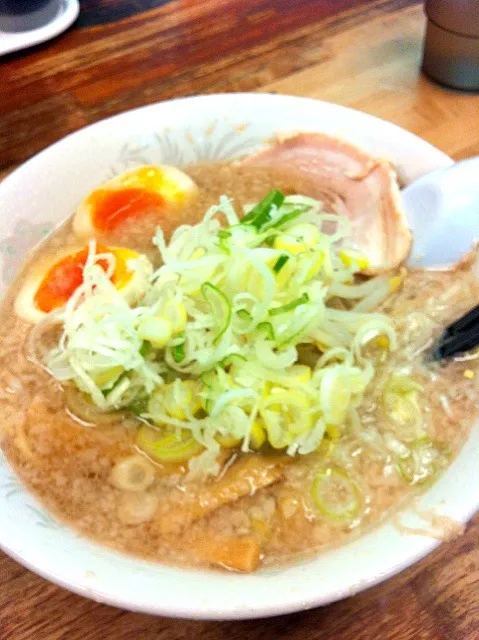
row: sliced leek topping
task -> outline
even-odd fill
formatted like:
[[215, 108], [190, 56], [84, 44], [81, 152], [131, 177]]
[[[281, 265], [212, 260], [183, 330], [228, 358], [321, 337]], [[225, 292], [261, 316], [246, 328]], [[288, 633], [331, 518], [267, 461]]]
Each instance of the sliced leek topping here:
[[218, 365], [225, 369], [232, 366], [236, 364], [239, 366], [243, 363], [247, 361], [246, 357], [240, 354], [236, 353], [232, 353], [225, 357]]
[[185, 343], [184, 341], [172, 347], [172, 356], [175, 362], [178, 363], [182, 362], [185, 356]]
[[342, 469], [333, 466], [329, 466], [319, 472], [314, 481], [312, 487], [312, 494], [313, 502], [320, 512], [330, 520], [337, 521], [344, 523], [349, 523], [361, 515], [362, 503], [361, 494], [358, 487], [352, 478]]
[[273, 190], [247, 214], [241, 220], [242, 224], [249, 224], [260, 230], [265, 224], [271, 220], [271, 213], [274, 207], [277, 211], [283, 203], [285, 198], [283, 194], [276, 190]]
[[253, 422], [249, 436], [249, 441], [250, 447], [254, 450], [259, 450], [265, 443], [267, 439], [267, 435], [265, 426], [264, 422], [258, 419]]
[[398, 438], [407, 442], [416, 441], [427, 434], [425, 429], [423, 412], [420, 404], [419, 395], [423, 391], [423, 387], [407, 376], [393, 375], [386, 385], [383, 395], [383, 402], [386, 415], [392, 425], [393, 431]]
[[230, 448], [235, 448], [241, 446], [242, 439], [229, 435], [224, 435], [220, 434], [215, 437], [216, 441], [220, 444], [221, 447], [229, 449]]
[[291, 301], [284, 305], [277, 307], [275, 307], [269, 310], [269, 315], [272, 316], [279, 315], [293, 310], [299, 306], [306, 304], [309, 300], [309, 296], [305, 291], [302, 296]]
[[[209, 209], [200, 224], [178, 226], [167, 243], [160, 227], [153, 240], [162, 266], [141, 281], [146, 283], [136, 306], [130, 306], [107, 278], [92, 241], [81, 284], [63, 309], [55, 312], [64, 329], [57, 345], [47, 354], [46, 365], [53, 376], [62, 382], [73, 382], [102, 411], [126, 409], [155, 425], [155, 456], [160, 460], [162, 450], [190, 449], [202, 452], [195, 465], [214, 463], [220, 446], [236, 446], [247, 452], [266, 446], [302, 455], [321, 450], [322, 443], [339, 441], [354, 409], [360, 405], [375, 372], [374, 350], [385, 357], [398, 346], [393, 322], [376, 308], [391, 294], [393, 273], [366, 280], [355, 276], [368, 265], [364, 257], [347, 244], [350, 223], [344, 218], [325, 213], [320, 202], [302, 195], [286, 196], [274, 190], [260, 202], [247, 208], [244, 217], [239, 216], [230, 199], [222, 195], [218, 204]], [[420, 389], [398, 378], [385, 387], [382, 402], [388, 421], [398, 429], [391, 435], [401, 442], [412, 442], [423, 435]], [[147, 269], [145, 260], [130, 261], [131, 271]], [[159, 441], [157, 429], [167, 432]], [[311, 357], [301, 357], [307, 348]]]
[[450, 456], [446, 447], [441, 443], [433, 440], [427, 436], [419, 438], [410, 445], [408, 453], [404, 452], [402, 456], [398, 457], [397, 466], [400, 473], [403, 478], [408, 484], [415, 485], [421, 485], [430, 482], [435, 479], [438, 473], [446, 467], [449, 461]]
[[283, 267], [290, 258], [290, 256], [286, 254], [283, 254], [278, 258], [273, 267], [273, 271], [276, 273], [279, 273]]
[[137, 447], [144, 453], [157, 462], [175, 464], [185, 463], [202, 452], [203, 448], [197, 441], [192, 438], [190, 433], [186, 430], [174, 433], [162, 433], [145, 425], [140, 427], [137, 433], [136, 440]]
[[217, 344], [228, 328], [231, 321], [231, 304], [224, 292], [210, 282], [206, 282], [202, 285], [201, 289], [203, 296], [209, 305], [210, 307], [214, 333], [213, 344]]

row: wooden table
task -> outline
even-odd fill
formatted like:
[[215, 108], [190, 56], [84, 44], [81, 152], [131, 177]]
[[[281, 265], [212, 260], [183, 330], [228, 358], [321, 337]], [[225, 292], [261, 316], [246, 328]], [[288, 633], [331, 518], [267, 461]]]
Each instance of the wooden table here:
[[[0, 172], [6, 173], [40, 149], [79, 127], [126, 109], [177, 96], [202, 93], [255, 90], [317, 97], [360, 109], [392, 121], [416, 133], [458, 159], [479, 153], [479, 96], [461, 94], [438, 87], [420, 75], [419, 70], [424, 21], [421, 5], [411, 0], [83, 0], [78, 24], [58, 39], [27, 52], [6, 57], [0, 63]], [[77, 597], [37, 577], [0, 553], [0, 640], [133, 640], [199, 638], [206, 640], [277, 638], [320, 640], [479, 640], [479, 520], [477, 516], [463, 537], [431, 554], [427, 559], [384, 584], [342, 602], [324, 608], [265, 621], [212, 623], [175, 621], [128, 613]]]

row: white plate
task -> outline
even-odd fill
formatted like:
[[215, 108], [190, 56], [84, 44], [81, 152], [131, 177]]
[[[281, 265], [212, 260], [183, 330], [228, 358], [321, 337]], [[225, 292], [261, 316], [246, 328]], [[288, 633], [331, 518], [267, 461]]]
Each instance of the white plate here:
[[[48, 41], [66, 30], [76, 19], [79, 13], [80, 6], [78, 0], [51, 0], [49, 4], [35, 12], [25, 15], [23, 19], [44, 25], [25, 31], [12, 31], [2, 28], [2, 16], [0, 16], [0, 55], [10, 53]], [[48, 22], [43, 24], [43, 16], [47, 16]]]
[[[190, 98], [157, 104], [116, 116], [72, 134], [27, 162], [0, 185], [0, 271], [4, 288], [32, 246], [50, 229], [72, 212], [84, 195], [103, 180], [138, 163], [158, 162], [185, 165], [199, 161], [236, 157], [253, 149], [275, 134], [297, 131], [323, 131], [349, 139], [377, 155], [391, 158], [407, 182], [435, 168], [451, 164], [449, 157], [403, 129], [360, 112], [309, 99], [255, 94], [237, 94]], [[364, 537], [341, 548], [293, 566], [246, 575], [171, 568], [123, 556], [91, 542], [51, 519], [39, 504], [20, 486], [4, 461], [0, 463], [0, 543], [7, 553], [39, 574], [82, 595], [125, 608], [163, 615], [212, 619], [261, 617], [323, 605], [369, 587], [406, 568], [438, 545], [432, 538], [401, 534], [392, 523], [386, 523]], [[465, 523], [479, 506], [479, 429], [474, 429], [465, 448], [444, 475], [420, 500], [418, 505]], [[400, 516], [409, 525], [417, 524], [417, 517], [411, 509]]]

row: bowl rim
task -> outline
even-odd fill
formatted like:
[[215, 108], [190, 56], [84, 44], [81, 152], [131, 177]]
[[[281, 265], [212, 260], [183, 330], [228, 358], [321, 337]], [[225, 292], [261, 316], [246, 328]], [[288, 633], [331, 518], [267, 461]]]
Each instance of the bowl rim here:
[[[135, 600], [135, 596], [124, 596], [91, 586], [75, 576], [66, 578], [59, 572], [48, 566], [44, 566], [40, 560], [33, 560], [11, 545], [6, 545], [0, 536], [0, 547], [13, 558], [34, 572], [51, 581], [78, 594], [101, 602], [131, 610], [165, 616], [208, 620], [245, 619], [272, 616], [311, 608], [333, 602], [379, 583], [418, 561], [439, 545], [439, 541], [425, 537], [420, 544], [416, 544], [406, 558], [398, 558], [389, 564], [386, 571], [377, 570], [373, 575], [347, 587], [323, 594], [312, 592], [306, 597], [300, 588], [297, 593], [289, 592], [286, 597], [277, 602], [264, 605], [257, 600], [241, 610], [236, 606], [223, 606], [214, 610], [209, 606], [180, 602], [164, 606], [161, 602], [154, 606], [139, 600]], [[4, 178], [0, 185], [0, 196], [19, 185], [23, 176], [41, 166], [49, 157], [54, 158], [56, 150], [87, 135], [97, 133], [108, 123], [114, 124], [123, 119], [161, 110], [163, 105], [187, 107], [196, 103], [206, 109], [212, 103], [223, 103], [225, 107], [234, 102], [246, 101], [273, 105], [280, 102], [297, 110], [300, 105], [333, 110], [339, 114], [356, 114], [355, 117], [386, 128], [397, 135], [406, 136], [422, 149], [427, 149], [434, 158], [434, 165], [431, 169], [452, 165], [451, 158], [422, 139], [394, 124], [347, 107], [310, 98], [263, 93], [244, 93], [224, 94], [194, 96], [165, 101], [122, 112], [84, 127], [68, 135], [41, 151]], [[479, 507], [479, 500], [470, 499], [469, 508], [461, 510], [459, 519], [465, 523]], [[179, 576], [195, 573], [204, 578], [214, 572], [179, 568], [174, 571]], [[369, 534], [365, 534], [357, 540], [344, 546], [349, 547], [361, 542]], [[235, 580], [245, 582], [245, 576], [235, 575]], [[104, 546], [89, 542], [91, 546], [105, 550]], [[138, 565], [145, 562], [132, 558], [132, 564]], [[125, 556], [108, 549], [108, 553], [125, 558]], [[337, 552], [333, 550], [325, 554]]]

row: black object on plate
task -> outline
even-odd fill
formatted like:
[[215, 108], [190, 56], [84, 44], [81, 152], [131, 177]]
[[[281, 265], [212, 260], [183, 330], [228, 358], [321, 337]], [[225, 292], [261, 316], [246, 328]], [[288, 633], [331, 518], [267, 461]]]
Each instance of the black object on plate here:
[[38, 29], [52, 22], [62, 11], [61, 0], [0, 0], [0, 31], [8, 33], [22, 33]]
[[38, 10], [49, 4], [50, 0], [0, 0], [0, 12], [8, 14], [21, 14], [30, 13]]
[[433, 347], [432, 360], [439, 360], [453, 357], [464, 353], [478, 346], [479, 344], [479, 304], [471, 310], [446, 328]]

